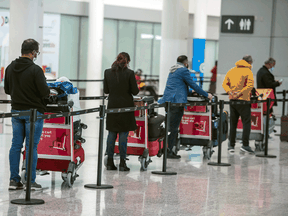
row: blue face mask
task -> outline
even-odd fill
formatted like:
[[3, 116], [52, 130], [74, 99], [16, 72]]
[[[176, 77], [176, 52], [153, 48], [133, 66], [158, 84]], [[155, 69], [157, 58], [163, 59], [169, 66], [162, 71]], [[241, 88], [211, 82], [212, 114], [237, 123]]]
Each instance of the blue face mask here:
[[271, 72], [271, 74], [274, 69], [274, 67], [273, 67], [268, 70]]

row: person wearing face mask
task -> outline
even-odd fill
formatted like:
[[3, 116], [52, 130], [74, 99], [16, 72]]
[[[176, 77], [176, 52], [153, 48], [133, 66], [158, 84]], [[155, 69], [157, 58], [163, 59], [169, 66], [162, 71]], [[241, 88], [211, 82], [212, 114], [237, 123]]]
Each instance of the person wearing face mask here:
[[[258, 70], [257, 75], [257, 88], [272, 88], [274, 93], [275, 99], [276, 99], [275, 89], [283, 83], [276, 80], [273, 74], [276, 63], [276, 60], [270, 57], [269, 59], [265, 61], [263, 67]], [[277, 101], [275, 101], [273, 106], [277, 106]], [[273, 109], [271, 109], [270, 112], [271, 114], [273, 111]]]
[[[187, 103], [188, 87], [192, 88], [195, 91], [199, 94], [211, 100], [213, 95], [204, 91], [193, 81], [193, 77], [191, 77], [191, 73], [188, 69], [188, 59], [186, 55], [182, 55], [177, 58], [177, 63], [170, 68], [170, 72], [166, 84], [163, 97], [158, 100], [159, 104], [162, 104], [166, 102], [177, 103]], [[169, 131], [170, 133], [168, 137], [168, 154], [167, 158], [172, 159], [178, 159], [182, 156], [175, 154], [172, 150], [176, 144], [176, 140], [178, 135], [178, 129], [180, 125], [181, 120], [184, 113], [184, 107], [175, 107], [171, 106], [170, 111], [171, 116], [170, 120]]]
[[[34, 62], [39, 54], [39, 43], [33, 39], [27, 39], [22, 43], [21, 56], [13, 61], [7, 67], [5, 71], [5, 76], [4, 85], [5, 93], [11, 96], [12, 113], [17, 113], [21, 111], [28, 111], [31, 109], [37, 109], [37, 115], [44, 114], [46, 107], [44, 100], [45, 97], [49, 96], [50, 92], [42, 69], [37, 65]], [[9, 153], [10, 171], [10, 179], [9, 190], [23, 189], [23, 185], [20, 180], [19, 169], [21, 150], [23, 146], [24, 138], [26, 141], [26, 158], [28, 158], [29, 148], [29, 141], [30, 125], [29, 116], [19, 116], [17, 117], [12, 117], [12, 128], [13, 132], [12, 145]], [[42, 186], [35, 181], [36, 177], [37, 155], [37, 147], [42, 133], [43, 123], [43, 119], [38, 119], [35, 123], [34, 141], [33, 152], [32, 169], [31, 190], [42, 190]], [[26, 160], [26, 167], [28, 167], [28, 160]]]

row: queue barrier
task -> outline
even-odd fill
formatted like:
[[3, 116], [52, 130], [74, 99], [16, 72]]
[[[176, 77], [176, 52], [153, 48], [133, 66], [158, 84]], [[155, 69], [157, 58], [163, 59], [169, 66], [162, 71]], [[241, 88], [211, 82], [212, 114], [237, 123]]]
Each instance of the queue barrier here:
[[[99, 142], [97, 178], [97, 184], [88, 184], [83, 187], [89, 188], [100, 189], [108, 189], [114, 187], [110, 185], [102, 185], [101, 182], [102, 165], [103, 143], [104, 125], [105, 113], [114, 113], [129, 112], [139, 110], [158, 108], [165, 107], [166, 114], [165, 117], [165, 132], [164, 147], [163, 166], [162, 171], [153, 171], [152, 174], [171, 175], [176, 175], [176, 172], [166, 172], [167, 154], [168, 133], [169, 129], [170, 107], [173, 106], [188, 106], [215, 105], [220, 104], [220, 123], [221, 125], [221, 117], [223, 112], [223, 108], [224, 104], [243, 104], [260, 103], [267, 102], [268, 107], [272, 101], [277, 101], [285, 103], [288, 99], [272, 99], [268, 98], [268, 100], [262, 100], [254, 101], [256, 100], [246, 101], [226, 101], [220, 100], [220, 102], [201, 102], [179, 103], [173, 103], [167, 102], [164, 104], [152, 104], [145, 106], [136, 107], [132, 107], [113, 109], [105, 109], [105, 105], [101, 105], [100, 107], [76, 111], [60, 113], [50, 114], [46, 114], [37, 116], [37, 109], [31, 109], [30, 111], [26, 111], [14, 113], [6, 113], [0, 114], [0, 118], [5, 118], [21, 116], [30, 116], [30, 135], [28, 165], [29, 169], [27, 171], [27, 184], [26, 195], [25, 199], [20, 199], [12, 200], [11, 203], [25, 205], [31, 205], [44, 204], [44, 200], [34, 199], [30, 198], [31, 191], [32, 163], [32, 153], [34, 142], [34, 137], [35, 123], [37, 119], [46, 119], [70, 116], [82, 115], [95, 112], [99, 112], [100, 119]], [[222, 129], [220, 124], [220, 136], [218, 138], [218, 163], [213, 163], [211, 162], [207, 165], [230, 166], [230, 164], [221, 163], [221, 153], [222, 135], [221, 131]], [[265, 151], [264, 155], [255, 155], [261, 157], [275, 158], [277, 156], [268, 155], [268, 137], [269, 121], [269, 117], [268, 119], [266, 128], [265, 145]], [[6, 100], [5, 103], [11, 102], [10, 100]], [[267, 115], [269, 115], [269, 108], [267, 111]]]

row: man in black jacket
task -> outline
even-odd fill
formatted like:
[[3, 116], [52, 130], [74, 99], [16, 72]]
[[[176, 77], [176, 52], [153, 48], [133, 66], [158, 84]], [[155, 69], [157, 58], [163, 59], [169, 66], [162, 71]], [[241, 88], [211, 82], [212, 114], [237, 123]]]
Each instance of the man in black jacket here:
[[[11, 96], [11, 104], [12, 108], [11, 112], [17, 113], [21, 111], [27, 111], [33, 108], [37, 110], [37, 115], [40, 115], [44, 113], [46, 105], [43, 99], [48, 96], [50, 92], [42, 69], [37, 65], [34, 62], [39, 54], [39, 43], [33, 39], [27, 39], [22, 43], [21, 56], [15, 60], [6, 68], [4, 84], [5, 93]], [[10, 182], [9, 189], [22, 189], [24, 185], [20, 182], [21, 178], [19, 175], [19, 168], [21, 149], [23, 146], [24, 139], [26, 139], [26, 158], [28, 158], [29, 146], [29, 139], [30, 127], [29, 116], [19, 116], [17, 117], [12, 117], [12, 126], [13, 132], [12, 145], [9, 153], [10, 171]], [[33, 153], [32, 169], [31, 190], [41, 190], [42, 186], [35, 182], [36, 176], [37, 156], [37, 147], [42, 133], [43, 125], [43, 119], [35, 122], [34, 142]], [[28, 168], [28, 160], [26, 160], [26, 168]]]
[[[271, 58], [268, 59], [268, 60], [264, 62], [265, 64], [262, 68], [261, 67], [257, 73], [257, 88], [272, 88], [274, 92], [275, 98], [276, 100], [276, 93], [275, 88], [281, 85], [283, 83], [276, 80], [275, 80], [274, 76], [272, 73], [276, 64], [276, 63], [275, 59]], [[277, 106], [277, 102], [275, 101], [274, 105]], [[270, 110], [273, 111], [273, 110], [274, 109]]]

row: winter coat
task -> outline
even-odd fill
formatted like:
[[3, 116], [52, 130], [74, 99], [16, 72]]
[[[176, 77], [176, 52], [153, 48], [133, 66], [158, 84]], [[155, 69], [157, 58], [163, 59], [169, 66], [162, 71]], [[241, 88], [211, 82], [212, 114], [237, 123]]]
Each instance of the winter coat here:
[[50, 91], [47, 85], [43, 70], [30, 59], [25, 57], [20, 57], [15, 60], [6, 68], [5, 73], [4, 88], [6, 94], [11, 95], [12, 103], [11, 101], [12, 109], [17, 110], [28, 110], [34, 108], [42, 114], [46, 109], [46, 104], [44, 100], [50, 93]]
[[[105, 70], [104, 75], [104, 93], [109, 94], [108, 99], [108, 109], [131, 107], [134, 107], [133, 96], [131, 95], [137, 95], [139, 91], [135, 77], [134, 72], [126, 67], [123, 71], [118, 71], [114, 72], [110, 69]], [[117, 132], [124, 132], [133, 131], [137, 129], [136, 121], [135, 119], [134, 112], [126, 112], [122, 113], [108, 113], [106, 121], [106, 129], [110, 131]]]
[[[280, 84], [277, 80], [276, 82], [275, 79], [274, 75], [270, 72], [266, 66], [261, 67], [257, 73], [257, 88], [272, 88], [275, 96], [275, 99], [277, 99], [276, 96], [275, 88], [281, 85]], [[274, 105], [277, 106], [277, 101], [276, 102], [275, 100]]]
[[179, 63], [177, 63], [177, 64], [171, 67], [169, 75], [166, 84], [163, 97], [157, 101], [161, 104], [166, 102], [177, 103], [187, 103], [188, 89], [188, 87], [190, 87], [198, 93], [203, 96], [208, 97], [208, 93], [204, 91], [193, 81], [193, 77], [191, 77], [191, 73], [183, 64]]
[[243, 100], [250, 101], [251, 93], [252, 88], [253, 89], [254, 85], [254, 81], [253, 74], [250, 68], [252, 66], [244, 60], [240, 60], [235, 63], [236, 66], [228, 71], [226, 75], [222, 84], [222, 86], [227, 93], [230, 92], [238, 92], [240, 96], [239, 96], [238, 100]]

